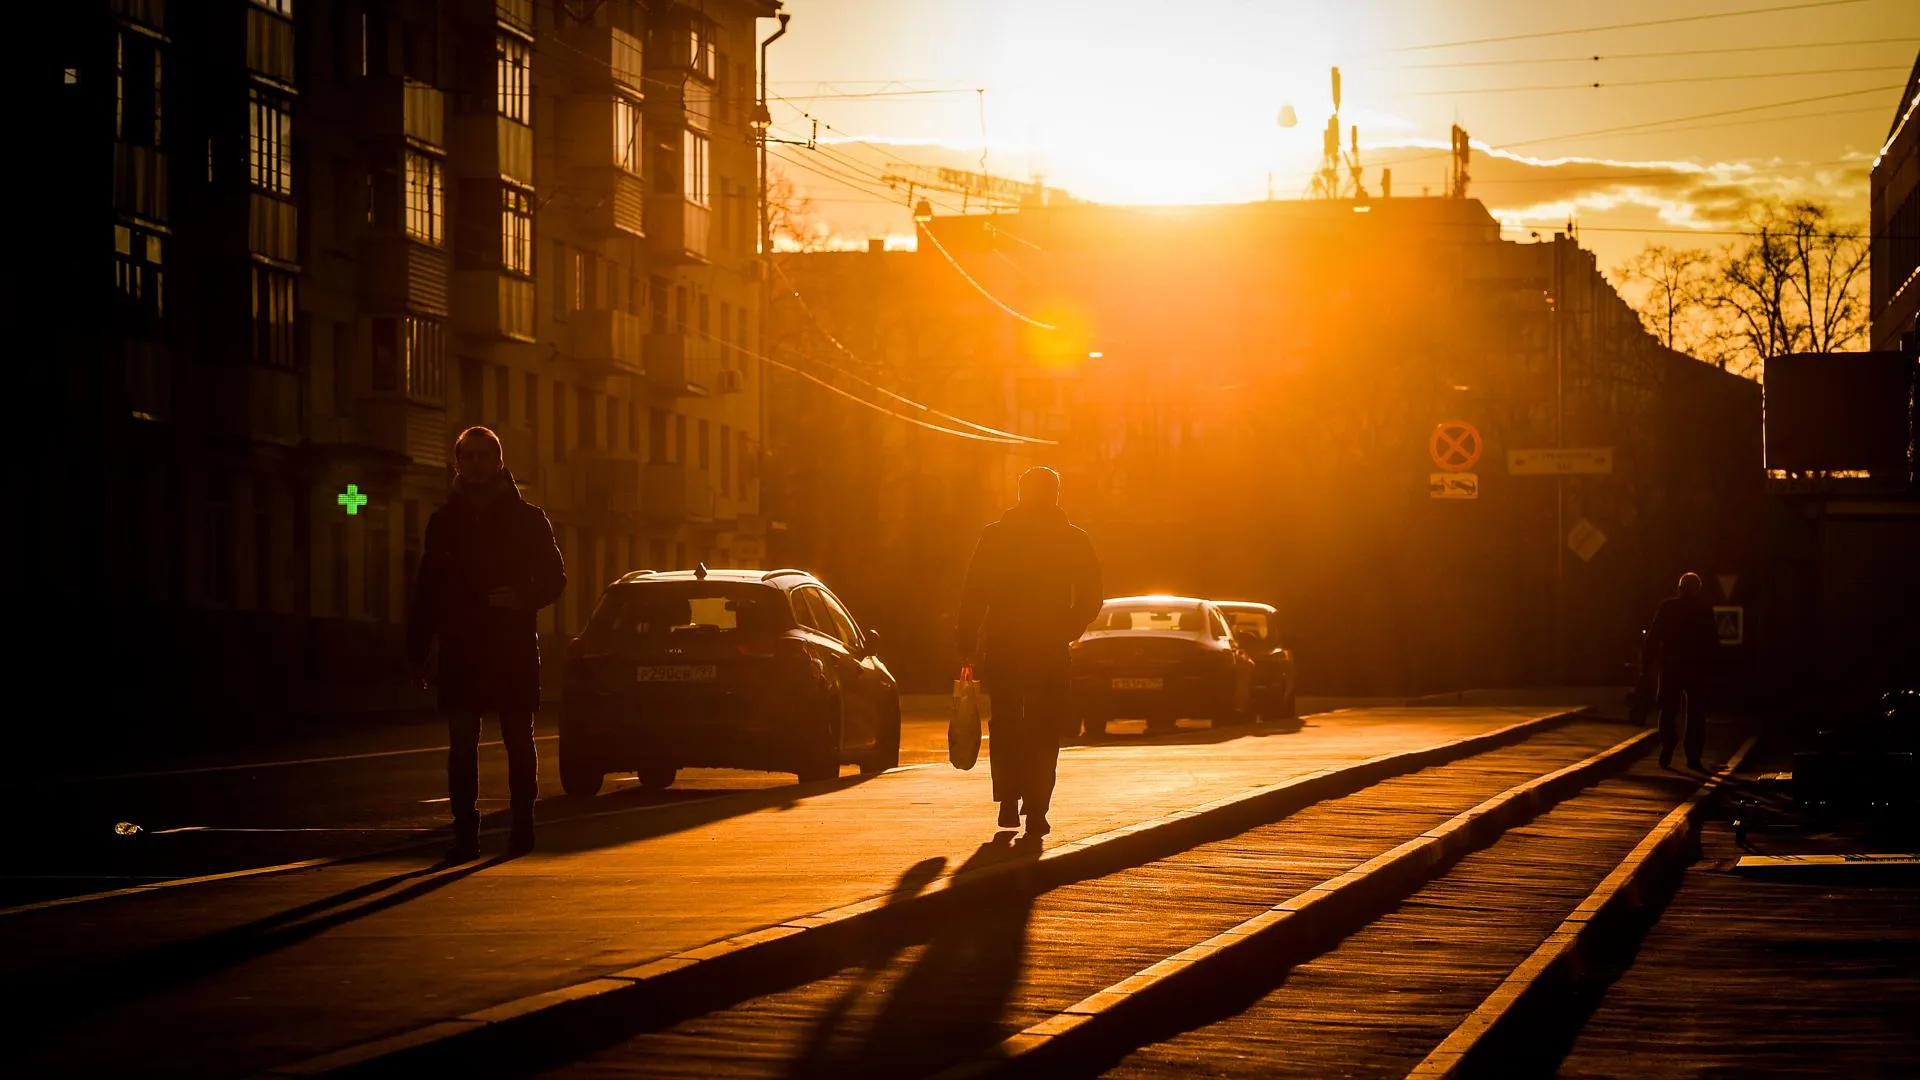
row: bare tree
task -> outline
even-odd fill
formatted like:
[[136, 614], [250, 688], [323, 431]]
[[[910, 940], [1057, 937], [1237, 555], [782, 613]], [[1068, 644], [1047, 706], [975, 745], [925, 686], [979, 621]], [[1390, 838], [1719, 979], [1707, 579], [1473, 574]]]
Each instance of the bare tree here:
[[1824, 352], [1846, 348], [1864, 338], [1867, 312], [1859, 290], [1864, 283], [1869, 247], [1862, 228], [1834, 221], [1832, 209], [1817, 203], [1772, 201], [1755, 206], [1748, 216], [1749, 230], [1739, 239], [1716, 252], [1652, 245], [1616, 272], [1623, 281], [1641, 286], [1644, 295], [1636, 306], [1650, 330], [1666, 345], [1739, 374], [1755, 375], [1767, 357], [1796, 352]]
[[814, 231], [814, 208], [811, 199], [801, 194], [796, 184], [786, 172], [776, 170], [770, 175], [767, 193], [767, 208], [770, 238], [776, 248], [789, 244], [791, 250], [810, 251], [820, 249], [820, 242]]

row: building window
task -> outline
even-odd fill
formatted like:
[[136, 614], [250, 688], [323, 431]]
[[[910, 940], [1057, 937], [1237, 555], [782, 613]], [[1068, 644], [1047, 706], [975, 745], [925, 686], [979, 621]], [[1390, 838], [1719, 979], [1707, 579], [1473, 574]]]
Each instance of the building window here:
[[566, 412], [565, 389], [564, 384], [556, 381], [553, 388], [552, 417], [553, 424], [552, 439], [553, 461], [558, 462], [565, 462], [567, 453], [565, 416]]
[[123, 308], [142, 319], [153, 320], [164, 315], [164, 279], [162, 261], [164, 242], [160, 235], [134, 225], [116, 224], [114, 228], [115, 240], [115, 284]]
[[271, 480], [261, 476], [255, 483], [253, 524], [255, 588], [254, 607], [260, 611], [273, 611], [276, 580], [273, 535], [273, 489]]
[[443, 240], [444, 197], [442, 165], [436, 158], [414, 150], [407, 150], [405, 160], [405, 224], [407, 235], [438, 246]]
[[684, 135], [684, 182], [683, 193], [687, 200], [697, 205], [706, 206], [709, 201], [709, 142], [708, 137], [688, 130]]
[[335, 522], [330, 529], [332, 568], [331, 595], [334, 616], [341, 618], [349, 617], [350, 560], [348, 548], [348, 528], [344, 522]]
[[538, 421], [539, 376], [527, 373], [524, 377], [523, 410], [524, 425], [530, 431], [537, 431]]
[[377, 621], [387, 621], [391, 614], [390, 540], [386, 508], [364, 507], [359, 515], [365, 518], [365, 567], [363, 580], [365, 609], [369, 617]]
[[485, 421], [484, 400], [485, 392], [484, 365], [474, 358], [461, 358], [460, 363], [460, 389], [462, 405], [461, 427], [481, 424]]
[[255, 5], [266, 10], [290, 19], [293, 17], [293, 0], [251, 0]]
[[282, 370], [293, 370], [295, 366], [295, 278], [290, 274], [264, 266], [253, 266], [251, 276], [252, 357], [255, 363]]
[[530, 50], [524, 42], [510, 35], [502, 34], [497, 37], [496, 61], [498, 90], [497, 108], [500, 116], [524, 124], [531, 124], [530, 100]]
[[404, 344], [406, 391], [410, 398], [427, 402], [444, 401], [445, 384], [444, 326], [438, 321], [409, 316], [405, 320], [406, 338]]
[[128, 143], [158, 147], [162, 145], [162, 83], [163, 61], [159, 43], [146, 36], [123, 30], [116, 35], [115, 126], [116, 137]]
[[711, 27], [696, 21], [689, 29], [688, 35], [689, 53], [688, 65], [692, 73], [709, 81], [714, 78], [715, 64], [715, 44], [713, 40]]
[[649, 275], [649, 287], [650, 329], [653, 334], [664, 334], [668, 332], [668, 285], [665, 279], [657, 275]]
[[673, 417], [674, 423], [674, 463], [683, 465], [687, 462], [688, 438], [687, 416], [676, 412]]
[[577, 429], [578, 444], [581, 449], [590, 451], [597, 448], [597, 412], [594, 391], [584, 388], [576, 389], [577, 412], [578, 414]]
[[502, 265], [506, 271], [528, 276], [532, 275], [533, 218], [532, 198], [529, 192], [515, 187], [503, 187], [503, 194], [501, 230], [502, 236]]
[[729, 426], [722, 424], [719, 430], [718, 448], [719, 452], [719, 477], [721, 494], [731, 496], [732, 490], [731, 470], [732, 466], [732, 433]]
[[619, 400], [609, 395], [606, 400], [605, 419], [606, 445], [609, 452], [620, 449], [620, 423], [624, 410]]
[[637, 104], [622, 96], [616, 95], [613, 104], [613, 143], [614, 161], [621, 168], [635, 175], [641, 175], [643, 171], [643, 151], [641, 109]]
[[495, 427], [503, 429], [511, 425], [510, 393], [511, 371], [504, 365], [498, 365], [494, 367], [495, 396], [493, 418]]
[[[665, 464], [668, 460], [668, 419], [665, 410], [657, 408], [650, 408], [648, 414], [648, 463], [653, 464]], [[663, 561], [656, 556], [655, 562]]]
[[290, 102], [256, 88], [250, 91], [249, 173], [251, 184], [257, 189], [279, 195], [290, 195], [292, 191], [292, 146], [291, 131], [292, 111]]
[[735, 464], [737, 469], [737, 486], [740, 496], [744, 499], [748, 494], [748, 481], [752, 463], [750, 455], [750, 444], [747, 434], [743, 431], [737, 433], [737, 451]]
[[400, 352], [398, 342], [399, 322], [392, 317], [377, 317], [371, 320], [371, 371], [370, 388], [375, 391], [390, 392], [399, 389]]
[[710, 468], [710, 426], [707, 420], [698, 420], [697, 429], [697, 466], [703, 471]]
[[639, 451], [639, 430], [641, 421], [638, 403], [629, 401], [627, 408], [627, 448], [629, 452], [637, 455]]
[[587, 256], [579, 251], [570, 252], [570, 287], [573, 309], [580, 310], [588, 307], [588, 297], [590, 292], [589, 267]]

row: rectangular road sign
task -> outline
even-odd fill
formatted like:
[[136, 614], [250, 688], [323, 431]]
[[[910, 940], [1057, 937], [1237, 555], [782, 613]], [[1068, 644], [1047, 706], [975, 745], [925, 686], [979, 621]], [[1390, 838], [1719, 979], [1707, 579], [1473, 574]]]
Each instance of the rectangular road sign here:
[[1590, 447], [1586, 448], [1573, 448], [1513, 449], [1508, 451], [1509, 473], [1515, 475], [1547, 475], [1604, 474], [1613, 472], [1613, 447]]
[[1430, 474], [1430, 496], [1436, 499], [1478, 499], [1478, 474], [1466, 472], [1437, 472]]
[[1726, 606], [1716, 605], [1713, 610], [1720, 643], [1724, 645], [1742, 645], [1744, 640], [1744, 606]]

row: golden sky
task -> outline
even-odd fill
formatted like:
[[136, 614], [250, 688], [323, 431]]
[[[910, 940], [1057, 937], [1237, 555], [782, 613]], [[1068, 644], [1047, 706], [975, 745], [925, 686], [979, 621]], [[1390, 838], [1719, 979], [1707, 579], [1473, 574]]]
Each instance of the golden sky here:
[[[1472, 192], [1512, 226], [1511, 238], [1563, 224], [1571, 213], [1604, 266], [1614, 266], [1650, 240], [1711, 247], [1726, 242], [1749, 199], [1771, 195], [1819, 196], [1851, 220], [1865, 219], [1867, 167], [1885, 139], [1920, 44], [1920, 0], [1185, 0], [1181, 3], [1106, 0], [789, 0], [790, 32], [769, 51], [776, 136], [805, 141], [819, 122], [817, 147], [776, 146], [773, 161], [812, 201], [813, 227], [850, 245], [881, 234], [912, 242], [904, 190], [890, 190], [880, 177], [919, 165], [953, 165], [1032, 179], [1099, 201], [1129, 203], [1244, 201], [1302, 195], [1316, 166], [1330, 105], [1329, 67], [1343, 69], [1342, 125], [1358, 124], [1367, 185], [1377, 193], [1380, 165], [1392, 165], [1394, 194], [1441, 193], [1449, 126], [1458, 121], [1475, 140]], [[938, 212], [959, 212], [959, 197], [933, 195]], [[1290, 104], [1299, 123], [1285, 130], [1276, 118]]]

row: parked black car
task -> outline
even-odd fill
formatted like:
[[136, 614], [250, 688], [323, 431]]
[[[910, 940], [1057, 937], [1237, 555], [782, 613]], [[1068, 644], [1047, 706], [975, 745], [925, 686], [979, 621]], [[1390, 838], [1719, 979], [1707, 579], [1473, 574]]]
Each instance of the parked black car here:
[[1234, 638], [1219, 607], [1208, 600], [1172, 596], [1137, 596], [1108, 599], [1094, 622], [1070, 648], [1074, 703], [1085, 731], [1103, 730], [1109, 721], [1125, 718], [1147, 718], [1149, 731], [1168, 730], [1179, 717], [1206, 718], [1218, 726], [1248, 722], [1253, 717], [1254, 660]]
[[707, 570], [628, 573], [605, 589], [583, 633], [570, 644], [560, 717], [559, 760], [563, 789], [572, 796], [597, 794], [608, 772], [632, 770], [645, 788], [666, 788], [681, 767], [725, 767], [795, 772], [802, 781], [833, 778], [843, 763], [857, 763], [863, 772], [878, 772], [898, 765], [901, 717], [896, 680], [875, 652], [876, 635], [860, 627], [837, 597], [814, 575], [798, 570]]
[[1217, 601], [1216, 605], [1225, 617], [1231, 630], [1242, 646], [1255, 660], [1254, 697], [1261, 720], [1269, 722], [1290, 722], [1297, 719], [1297, 678], [1294, 657], [1281, 638], [1277, 609], [1268, 604], [1245, 601]]

